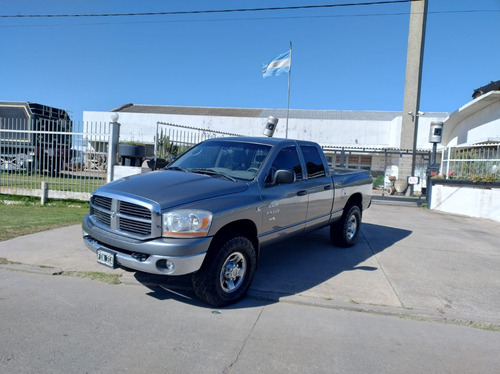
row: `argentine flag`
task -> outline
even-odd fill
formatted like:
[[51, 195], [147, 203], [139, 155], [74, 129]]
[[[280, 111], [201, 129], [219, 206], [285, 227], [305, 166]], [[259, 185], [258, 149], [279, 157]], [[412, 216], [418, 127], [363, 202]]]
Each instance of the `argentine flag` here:
[[290, 51], [281, 54], [266, 64], [262, 64], [262, 73], [264, 78], [272, 76], [276, 76], [287, 73], [290, 71], [291, 62]]

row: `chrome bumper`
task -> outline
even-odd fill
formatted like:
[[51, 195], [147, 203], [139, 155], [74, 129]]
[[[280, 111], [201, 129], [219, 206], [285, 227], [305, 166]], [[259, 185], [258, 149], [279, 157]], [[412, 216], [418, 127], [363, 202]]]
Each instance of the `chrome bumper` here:
[[83, 239], [86, 246], [95, 253], [98, 249], [115, 254], [117, 264], [131, 269], [153, 274], [168, 275], [182, 275], [191, 273], [197, 271], [201, 266], [205, 257], [206, 253], [181, 257], [154, 255], [144, 255], [145, 259], [141, 261], [140, 256], [134, 256], [127, 254], [118, 252], [107, 247], [96, 241], [89, 236], [84, 236]]
[[152, 274], [167, 275], [182, 275], [196, 272], [201, 267], [209, 247], [212, 238], [180, 239], [171, 239], [161, 238], [144, 242], [119, 236], [119, 235], [108, 233], [94, 225], [87, 215], [82, 223], [82, 230], [84, 245], [95, 253], [99, 250], [103, 250], [107, 252], [115, 255], [116, 265]]

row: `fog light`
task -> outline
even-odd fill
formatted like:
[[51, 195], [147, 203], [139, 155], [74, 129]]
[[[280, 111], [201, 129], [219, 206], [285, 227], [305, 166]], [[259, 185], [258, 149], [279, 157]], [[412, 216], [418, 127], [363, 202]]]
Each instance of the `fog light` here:
[[165, 274], [170, 274], [175, 271], [175, 266], [174, 262], [164, 259], [162, 259], [158, 261], [157, 260], [156, 265], [157, 269], [161, 272]]
[[166, 263], [166, 267], [169, 272], [172, 272], [175, 268], [175, 266], [173, 262], [169, 260], [167, 260]]

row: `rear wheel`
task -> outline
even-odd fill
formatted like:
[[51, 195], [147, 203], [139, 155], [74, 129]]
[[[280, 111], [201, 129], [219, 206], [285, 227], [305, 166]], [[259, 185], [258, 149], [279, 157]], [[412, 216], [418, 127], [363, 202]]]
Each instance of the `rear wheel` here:
[[192, 280], [194, 290], [199, 298], [210, 304], [218, 307], [228, 305], [236, 302], [243, 298], [247, 292], [252, 282], [256, 268], [257, 261], [255, 248], [250, 240], [245, 237], [239, 236], [231, 236], [224, 239], [215, 241], [213, 246], [209, 251], [205, 260], [201, 268], [193, 276]]
[[346, 207], [341, 219], [330, 226], [330, 240], [334, 245], [342, 247], [350, 247], [356, 244], [358, 239], [361, 225], [361, 212], [359, 207], [355, 205]]

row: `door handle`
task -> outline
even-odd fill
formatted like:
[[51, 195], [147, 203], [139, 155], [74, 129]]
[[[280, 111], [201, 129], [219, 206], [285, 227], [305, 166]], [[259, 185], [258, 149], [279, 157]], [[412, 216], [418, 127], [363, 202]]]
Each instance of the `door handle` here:
[[298, 191], [297, 194], [299, 196], [303, 196], [307, 195], [307, 191], [305, 190], [300, 190], [302, 191]]
[[332, 185], [326, 185], [325, 187], [324, 185], [324, 190], [330, 190], [332, 187]]

